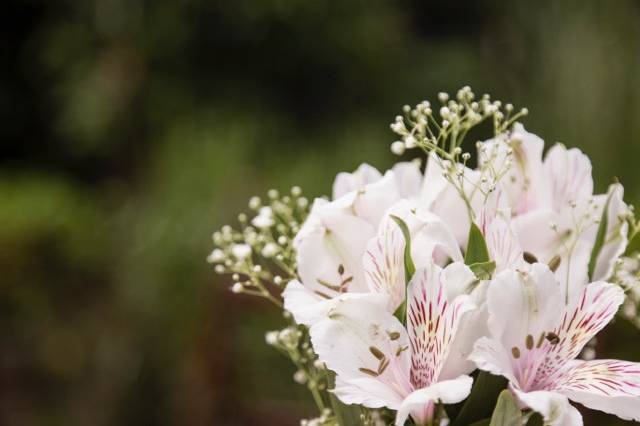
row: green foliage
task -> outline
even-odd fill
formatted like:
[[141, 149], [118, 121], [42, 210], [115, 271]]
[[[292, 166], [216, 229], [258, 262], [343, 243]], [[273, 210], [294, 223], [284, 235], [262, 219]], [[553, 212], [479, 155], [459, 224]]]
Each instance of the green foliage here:
[[510, 426], [521, 425], [523, 421], [523, 416], [511, 391], [507, 390], [503, 390], [500, 394], [492, 416], [489, 426]]
[[590, 281], [593, 277], [593, 275], [597, 262], [598, 258], [607, 237], [608, 225], [608, 215], [609, 205], [611, 200], [612, 194], [609, 194], [603, 208], [597, 231], [595, 242], [592, 250], [588, 266], [588, 274]]
[[[489, 262], [491, 261], [483, 234], [476, 224], [472, 222], [469, 229], [468, 242], [464, 260], [466, 265], [477, 265], [476, 269], [486, 270], [491, 269]], [[495, 268], [495, 263], [492, 267]]]
[[[405, 280], [407, 287], [416, 270], [411, 254], [411, 239], [410, 232], [406, 223], [400, 218], [394, 215], [391, 215], [392, 220], [397, 223], [401, 230], [405, 241], [404, 254]], [[407, 301], [405, 296], [405, 300], [402, 303], [396, 310], [394, 314], [403, 324], [406, 322], [406, 317]]]
[[500, 376], [495, 376], [484, 371], [478, 371], [473, 384], [470, 395], [462, 404], [459, 411], [451, 421], [451, 426], [464, 426], [469, 425], [475, 422], [481, 421], [490, 416], [498, 400], [498, 396], [506, 387], [508, 383], [506, 379]]

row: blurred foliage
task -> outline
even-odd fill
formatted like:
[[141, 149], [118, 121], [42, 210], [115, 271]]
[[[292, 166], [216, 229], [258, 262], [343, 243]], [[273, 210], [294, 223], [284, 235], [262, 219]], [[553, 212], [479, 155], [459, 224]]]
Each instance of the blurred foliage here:
[[[0, 423], [25, 425], [188, 424], [296, 424], [299, 417], [313, 413], [302, 388], [291, 381], [292, 368], [263, 342], [263, 332], [282, 323], [268, 305], [229, 294], [226, 281], [215, 276], [204, 260], [211, 247], [209, 236], [213, 229], [233, 219], [251, 194], [298, 184], [311, 196], [327, 193], [334, 175], [366, 161], [384, 169], [391, 164], [389, 123], [402, 106], [469, 83], [474, 89], [531, 109], [526, 126], [545, 138], [581, 148], [595, 161], [594, 176], [601, 191], [615, 175], [626, 185], [628, 201], [639, 201], [640, 109], [640, 2], [633, 1], [443, 2], [418, 0], [172, 0], [7, 0], [1, 13], [0, 129], [0, 269]], [[600, 354], [640, 361], [637, 344], [639, 332], [620, 322], [601, 340]], [[625, 424], [589, 413], [587, 425]]]

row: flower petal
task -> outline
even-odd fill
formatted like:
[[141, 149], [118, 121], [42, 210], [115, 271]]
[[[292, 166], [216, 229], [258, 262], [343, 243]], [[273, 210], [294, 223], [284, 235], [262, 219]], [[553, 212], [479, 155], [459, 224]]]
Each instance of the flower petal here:
[[417, 270], [408, 287], [407, 329], [411, 348], [411, 381], [415, 388], [426, 387], [437, 381], [441, 370], [449, 354], [452, 341], [455, 336], [463, 314], [474, 307], [469, 297], [465, 295], [459, 296], [451, 301], [448, 300], [444, 284], [442, 270], [432, 263], [430, 266]]
[[435, 258], [437, 262], [444, 262], [450, 259], [454, 261], [463, 261], [462, 253], [455, 237], [448, 225], [439, 217], [423, 208], [418, 208], [415, 203], [408, 200], [401, 200], [390, 207], [380, 225], [381, 231], [390, 226], [398, 226], [391, 216], [395, 216], [403, 220], [407, 225], [411, 236], [412, 258], [416, 267], [424, 266], [432, 262]]
[[624, 299], [624, 292], [619, 286], [603, 282], [595, 282], [586, 286], [577, 297], [571, 300], [559, 322], [552, 330], [557, 336], [557, 344], [544, 343], [549, 346], [547, 358], [571, 360], [578, 356], [586, 343], [611, 321]]
[[337, 199], [350, 192], [360, 190], [366, 185], [377, 181], [382, 178], [382, 174], [375, 168], [365, 163], [358, 167], [353, 173], [342, 172], [337, 175], [333, 185], [333, 200]]
[[298, 324], [303, 324], [307, 325], [313, 323], [314, 315], [309, 315], [309, 308], [321, 302], [326, 300], [303, 285], [297, 280], [291, 280], [283, 290], [282, 295], [284, 302], [284, 308], [291, 313]]
[[339, 303], [348, 299], [364, 299], [371, 303], [384, 307], [388, 306], [389, 302], [389, 297], [385, 294], [363, 293], [348, 293], [337, 295], [331, 299], [327, 299], [310, 290], [298, 281], [294, 280], [288, 283], [282, 294], [285, 309], [291, 313], [298, 324], [302, 324], [310, 326], [326, 317], [327, 313]]
[[485, 142], [481, 145], [478, 155], [480, 165], [491, 161], [493, 170], [505, 170], [504, 162], [508, 159], [507, 152], [511, 150], [513, 163], [507, 174], [501, 181], [501, 185], [506, 191], [515, 214], [519, 215], [542, 207], [547, 204], [545, 193], [545, 179], [542, 170], [542, 156], [544, 141], [533, 133], [527, 132], [520, 123], [516, 123], [507, 140], [500, 137]]
[[542, 415], [546, 425], [553, 426], [583, 426], [582, 417], [576, 408], [572, 406], [564, 395], [556, 392], [543, 391], [523, 392], [516, 389], [512, 389], [521, 403]]
[[402, 396], [394, 389], [383, 382], [374, 378], [365, 377], [361, 378], [353, 378], [346, 381], [337, 376], [335, 386], [332, 391], [344, 404], [356, 404], [371, 408], [376, 408], [387, 407], [393, 410], [397, 410], [400, 406], [403, 400]]
[[446, 267], [443, 271], [444, 281], [448, 299], [452, 300], [459, 295], [469, 294], [472, 301], [478, 308], [466, 312], [463, 316], [451, 344], [449, 355], [442, 368], [439, 379], [445, 380], [472, 372], [476, 368], [474, 363], [468, 359], [474, 348], [474, 344], [481, 337], [486, 336], [490, 333], [487, 326], [488, 314], [486, 299], [486, 290], [488, 282], [478, 282], [474, 274], [467, 266], [460, 262], [454, 262]]
[[[329, 369], [336, 373], [343, 386], [350, 385], [349, 400], [353, 401], [356, 396], [352, 393], [357, 390], [362, 382], [358, 379], [372, 379], [387, 387], [391, 393], [397, 394], [401, 398], [409, 394], [412, 389], [409, 380], [410, 358], [408, 349], [409, 343], [406, 332], [402, 324], [382, 306], [363, 299], [356, 299], [350, 297], [337, 302], [327, 313], [324, 319], [312, 325], [310, 331], [312, 343], [320, 361], [325, 363]], [[363, 405], [367, 400], [367, 388], [361, 397]], [[386, 406], [391, 406], [395, 400], [388, 399]]]
[[523, 250], [515, 234], [506, 221], [500, 218], [494, 218], [489, 226], [485, 237], [489, 254], [491, 259], [496, 262], [495, 274], [504, 270], [509, 269], [515, 270], [520, 269], [524, 266], [523, 254]]
[[552, 207], [556, 212], [571, 211], [571, 203], [591, 197], [593, 190], [592, 167], [589, 158], [578, 149], [574, 148], [567, 150], [565, 146], [561, 144], [555, 144], [548, 152], [544, 161], [544, 167], [545, 171], [550, 177], [550, 189]]
[[403, 426], [409, 415], [413, 418], [416, 424], [423, 424], [429, 415], [435, 402], [440, 402], [446, 404], [455, 404], [465, 399], [470, 393], [473, 380], [470, 376], [463, 375], [453, 379], [436, 383], [428, 387], [417, 390], [413, 392], [403, 400], [396, 415], [395, 426]]
[[311, 290], [326, 298], [331, 298], [337, 294], [349, 291], [367, 291], [362, 268], [362, 258], [368, 242], [375, 234], [374, 227], [364, 220], [352, 215], [342, 205], [342, 199], [330, 203], [318, 199], [314, 204], [311, 212], [294, 241], [294, 246], [297, 252], [298, 271], [303, 284]]
[[363, 265], [367, 284], [370, 292], [387, 294], [390, 296], [388, 310], [393, 313], [405, 298], [405, 270], [404, 259], [405, 241], [401, 230], [396, 222], [386, 221], [386, 225], [378, 236], [370, 241], [363, 258]]
[[565, 373], [557, 385], [557, 390], [571, 399], [593, 409], [616, 415], [626, 420], [640, 421], [640, 363], [614, 360], [597, 360], [593, 361], [576, 361]]
[[537, 263], [532, 265], [529, 272], [504, 271], [500, 274], [490, 283], [488, 291], [489, 327], [493, 337], [501, 341], [507, 350], [521, 351], [526, 346], [526, 341], [532, 338], [537, 341], [540, 335], [551, 330], [560, 322], [564, 306], [561, 296], [560, 288], [553, 274], [546, 265]]
[[[421, 208], [431, 212], [440, 217], [446, 218], [452, 232], [459, 246], [466, 247], [470, 223], [467, 208], [465, 203], [454, 186], [444, 178], [442, 165], [444, 161], [433, 152], [429, 157], [419, 203]], [[466, 193], [472, 194], [472, 188], [479, 179], [479, 172], [463, 167], [467, 182]], [[472, 198], [471, 204], [479, 210], [480, 206], [480, 195]]]
[[377, 227], [384, 214], [392, 204], [400, 199], [400, 195], [398, 190], [398, 186], [395, 175], [393, 171], [388, 171], [381, 179], [364, 187], [356, 192], [353, 207], [357, 217], [365, 219], [375, 227]]
[[468, 358], [476, 364], [479, 369], [486, 371], [494, 375], [506, 377], [512, 383], [517, 383], [514, 372], [510, 355], [501, 343], [494, 339], [483, 337], [475, 341], [474, 350]]
[[598, 256], [592, 279], [595, 280], [606, 280], [610, 278], [613, 272], [615, 262], [625, 251], [627, 244], [628, 224], [625, 218], [629, 211], [628, 207], [623, 201], [623, 195], [624, 191], [622, 185], [618, 184], [610, 185], [609, 191], [610, 201], [608, 207], [608, 224], [605, 242]]
[[399, 162], [392, 167], [392, 171], [394, 172], [398, 186], [398, 190], [402, 198], [412, 199], [417, 197], [420, 193], [423, 176], [420, 170], [420, 166], [415, 162]]

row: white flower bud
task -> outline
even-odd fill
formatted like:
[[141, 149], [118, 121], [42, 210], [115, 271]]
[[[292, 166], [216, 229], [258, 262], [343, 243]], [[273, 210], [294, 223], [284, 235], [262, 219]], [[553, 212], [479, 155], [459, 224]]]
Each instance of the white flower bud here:
[[396, 141], [391, 144], [391, 152], [396, 155], [402, 155], [405, 151], [405, 147], [406, 149], [405, 143], [401, 141]]
[[261, 205], [261, 201], [259, 197], [255, 196], [251, 198], [249, 202], [249, 208], [253, 210], [257, 210], [260, 206]]
[[416, 139], [411, 135], [408, 135], [404, 140], [406, 148], [409, 149], [415, 148], [417, 145]]
[[241, 260], [245, 259], [250, 256], [252, 251], [250, 246], [246, 244], [236, 244], [234, 245], [233, 245], [231, 250], [233, 255], [238, 259]]
[[279, 247], [275, 244], [271, 242], [268, 242], [263, 248], [261, 252], [261, 253], [265, 258], [269, 258], [274, 256], [279, 251]]
[[272, 346], [277, 344], [278, 342], [278, 332], [276, 331], [270, 331], [265, 334], [265, 340], [267, 344]]
[[223, 261], [225, 256], [223, 251], [220, 249], [214, 249], [211, 253], [207, 258], [207, 262], [212, 263], [217, 263]]
[[307, 378], [305, 373], [301, 370], [299, 370], [295, 372], [293, 378], [296, 383], [300, 384], [304, 384], [307, 382]]
[[242, 292], [244, 288], [244, 287], [241, 283], [237, 282], [236, 283], [235, 282], [231, 288], [231, 290], [232, 292], [237, 294]]

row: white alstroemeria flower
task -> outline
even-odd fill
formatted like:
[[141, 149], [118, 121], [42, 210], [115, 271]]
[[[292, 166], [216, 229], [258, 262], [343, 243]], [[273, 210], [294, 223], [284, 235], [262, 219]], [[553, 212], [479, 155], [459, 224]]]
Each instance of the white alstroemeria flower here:
[[[373, 286], [371, 279], [371, 255], [364, 256], [367, 248], [375, 249], [370, 240], [377, 235], [379, 239], [388, 239], [387, 226], [380, 225], [381, 219], [389, 208], [397, 202], [405, 191], [417, 191], [421, 177], [418, 165], [414, 163], [400, 163], [381, 177], [375, 174], [370, 166], [363, 165], [355, 174], [339, 174], [333, 192], [341, 197], [331, 202], [320, 199], [314, 201], [310, 214], [293, 242], [297, 254], [299, 280], [290, 281], [283, 293], [285, 308], [293, 314], [297, 322], [308, 325], [325, 310], [331, 307], [333, 303], [323, 303], [345, 293], [367, 293]], [[385, 294], [398, 294], [398, 300], [404, 300], [404, 280], [400, 290], [394, 290], [392, 281], [384, 283]], [[400, 233], [400, 238], [394, 237], [383, 243], [404, 249], [404, 240]], [[378, 252], [379, 256], [391, 255], [391, 248], [384, 253]], [[365, 181], [370, 182], [361, 187], [356, 186]], [[384, 231], [375, 233], [379, 225]], [[401, 190], [401, 184], [407, 187]], [[399, 267], [405, 268], [402, 262]]]
[[601, 251], [594, 269], [592, 280], [609, 279], [616, 259], [625, 251], [628, 224], [624, 218], [629, 210], [622, 200], [623, 189], [619, 184], [611, 186], [608, 195], [593, 195], [592, 167], [588, 157], [576, 148], [568, 149], [561, 144], [554, 145], [543, 159], [544, 142], [540, 137], [526, 131], [522, 125], [516, 124], [512, 132], [480, 144], [479, 155], [480, 164], [491, 162], [493, 169], [502, 169], [506, 161], [512, 162], [509, 171], [500, 181], [500, 186], [507, 195], [512, 212], [511, 225], [523, 250], [533, 255], [541, 262], [547, 262], [560, 255], [560, 266], [556, 274], [573, 293], [578, 292], [588, 281], [587, 268], [594, 245], [602, 211], [609, 198], [609, 220], [605, 247]]
[[618, 286], [603, 282], [596, 282], [586, 285], [566, 306], [562, 287], [545, 264], [533, 264], [529, 272], [505, 271], [488, 285], [489, 330], [492, 336], [479, 339], [470, 358], [480, 369], [508, 378], [511, 389], [522, 404], [542, 414], [547, 424], [561, 426], [582, 425], [581, 416], [568, 400], [627, 419], [640, 420], [640, 364], [625, 361], [609, 360], [584, 361], [575, 359], [580, 353], [585, 344], [611, 320], [624, 299], [624, 293]]
[[454, 263], [443, 270], [433, 264], [418, 270], [409, 284], [408, 291], [406, 327], [382, 305], [373, 303], [366, 299], [344, 299], [328, 311], [325, 318], [311, 326], [310, 331], [313, 346], [321, 361], [336, 374], [336, 386], [333, 391], [345, 404], [360, 404], [370, 408], [386, 407], [398, 411], [395, 425], [403, 425], [409, 415], [420, 426], [433, 419], [436, 402], [455, 403], [462, 401], [470, 392], [472, 381], [465, 366], [448, 363], [463, 316], [474, 307], [468, 295], [458, 295], [451, 298], [447, 290], [448, 284], [453, 288], [461, 287], [458, 281], [467, 281], [472, 273], [463, 265]]

